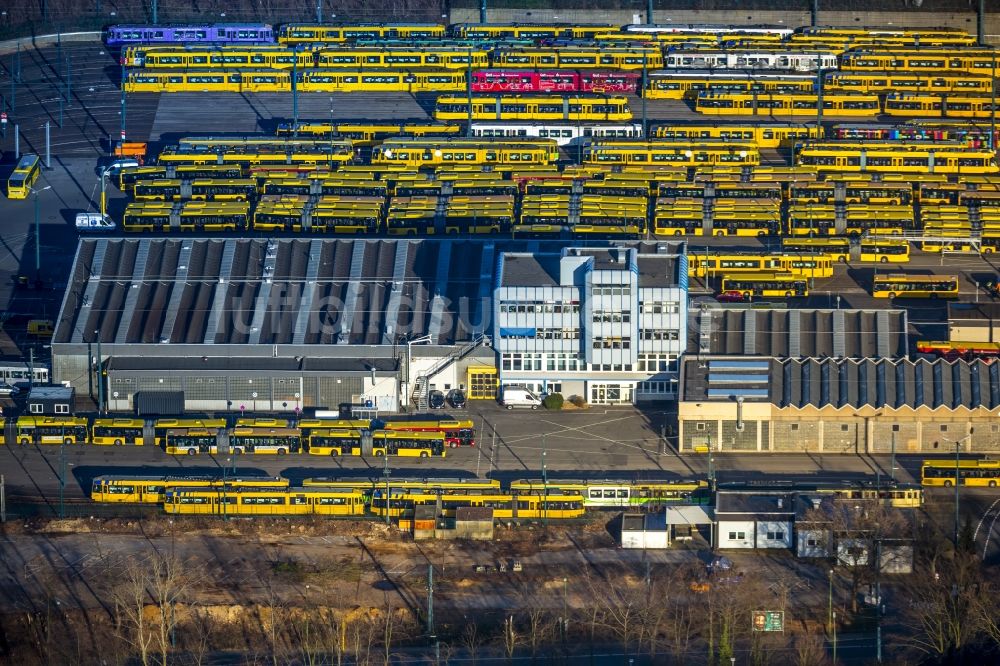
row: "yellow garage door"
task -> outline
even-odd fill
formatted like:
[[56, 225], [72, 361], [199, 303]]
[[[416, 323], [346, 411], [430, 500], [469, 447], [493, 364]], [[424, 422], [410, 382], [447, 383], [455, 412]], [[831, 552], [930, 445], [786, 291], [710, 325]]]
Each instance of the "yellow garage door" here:
[[497, 395], [498, 383], [498, 373], [496, 368], [488, 366], [469, 366], [467, 373], [468, 399], [490, 400], [495, 399]]

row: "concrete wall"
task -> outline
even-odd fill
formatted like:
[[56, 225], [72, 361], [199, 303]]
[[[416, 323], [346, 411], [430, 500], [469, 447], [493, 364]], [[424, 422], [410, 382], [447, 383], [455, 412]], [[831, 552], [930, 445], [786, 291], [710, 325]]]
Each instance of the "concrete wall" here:
[[710, 445], [711, 451], [833, 453], [890, 453], [894, 438], [896, 453], [927, 454], [954, 454], [954, 442], [961, 441], [964, 453], [1000, 453], [1000, 410], [929, 408], [912, 409], [838, 408], [778, 408], [768, 403], [745, 403], [743, 429], [736, 429], [736, 404], [727, 402], [683, 402], [679, 404], [680, 451], [705, 453], [704, 447]]
[[622, 547], [626, 549], [666, 549], [668, 546], [667, 530], [636, 530], [634, 531], [622, 531], [621, 538]]
[[[818, 25], [853, 26], [948, 27], [959, 28], [975, 34], [977, 27], [975, 14], [971, 6], [969, 13], [953, 13], [926, 11], [916, 12], [841, 12], [825, 11], [819, 13]], [[514, 22], [531, 23], [552, 22], [628, 24], [646, 22], [645, 7], [632, 10], [524, 9], [488, 9], [487, 16], [489, 22], [508, 23]], [[810, 25], [811, 17], [809, 11], [673, 11], [663, 10], [654, 12], [654, 22], [659, 23], [717, 23], [738, 25], [745, 24], [784, 24], [791, 27]], [[986, 13], [985, 30], [987, 42], [1000, 45], [1000, 13]], [[479, 10], [470, 7], [451, 10], [451, 21], [457, 23], [466, 22], [479, 23]]]
[[829, 557], [830, 553], [829, 544], [831, 537], [829, 530], [818, 528], [796, 528], [796, 556], [806, 558], [822, 558]]
[[[717, 547], [721, 549], [730, 548], [753, 549], [755, 542], [755, 525], [754, 521], [730, 521], [720, 518], [717, 523], [718, 536], [717, 543]], [[730, 533], [735, 533], [735, 538], [730, 538]]]
[[[793, 526], [791, 522], [783, 521], [758, 521], [756, 524], [756, 535], [755, 544], [756, 548], [765, 549], [791, 549], [793, 541]], [[768, 538], [769, 533], [780, 534], [781, 538]]]

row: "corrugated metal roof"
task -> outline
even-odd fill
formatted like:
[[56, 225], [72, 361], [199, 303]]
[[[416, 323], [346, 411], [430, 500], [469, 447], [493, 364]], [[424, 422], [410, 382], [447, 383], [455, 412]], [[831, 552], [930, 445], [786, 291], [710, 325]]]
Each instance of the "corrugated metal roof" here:
[[[858, 358], [901, 358], [907, 355], [908, 347], [906, 311], [902, 310], [862, 310], [784, 309], [741, 305], [715, 306], [707, 305], [706, 315], [710, 320], [709, 350], [702, 350], [706, 355], [769, 356], [780, 358], [827, 357]], [[698, 353], [701, 340], [701, 325], [689, 327], [688, 353]]]
[[[957, 409], [962, 407], [995, 409], [1000, 407], [1000, 366], [984, 361], [946, 360], [832, 359], [770, 359], [770, 382], [766, 392], [757, 396], [781, 407], [818, 407], [855, 408], [868, 407]], [[719, 382], [708, 383], [713, 376], [711, 363], [716, 360], [687, 358], [683, 364], [682, 389], [686, 401], [713, 399], [730, 402], [740, 386], [736, 384], [730, 388], [719, 388]]]
[[[81, 238], [53, 338], [53, 345], [90, 343], [151, 344], [164, 343], [262, 345], [287, 344], [392, 344], [401, 335], [433, 334], [435, 344], [465, 343], [478, 337], [487, 319], [479, 309], [481, 296], [493, 294], [499, 253], [533, 251], [558, 253], [566, 244], [561, 241], [530, 241], [486, 239], [438, 239], [406, 240], [384, 239], [237, 238], [186, 237], [180, 238]], [[656, 271], [656, 259], [670, 260], [669, 254], [684, 251], [684, 243], [624, 243], [651, 257], [643, 266]], [[610, 243], [600, 241], [577, 244], [606, 249]], [[468, 303], [475, 312], [459, 311]]]

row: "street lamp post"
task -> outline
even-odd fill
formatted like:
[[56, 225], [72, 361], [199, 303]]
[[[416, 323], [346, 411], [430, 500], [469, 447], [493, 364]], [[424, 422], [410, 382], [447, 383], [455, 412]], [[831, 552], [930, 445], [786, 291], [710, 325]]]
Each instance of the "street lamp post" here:
[[833, 581], [833, 576], [834, 572], [831, 568], [828, 573], [829, 575], [828, 600], [828, 632], [832, 633], [833, 617], [832, 599]]
[[943, 442], [953, 444], [955, 448], [955, 463], [954, 490], [955, 494], [954, 501], [954, 507], [955, 511], [954, 520], [954, 545], [957, 551], [959, 543], [960, 517], [960, 486], [961, 482], [960, 465], [961, 444], [972, 437], [972, 432], [953, 442], [946, 440]]
[[890, 470], [891, 480], [894, 484], [896, 480], [895, 472], [896, 474], [896, 432], [894, 428], [891, 432], [891, 459]]
[[31, 188], [31, 191], [34, 196], [34, 235], [36, 267], [36, 279], [40, 272], [40, 218], [39, 201], [38, 196], [40, 192], [51, 189], [50, 185], [39, 189]]
[[226, 504], [228, 497], [226, 490], [227, 482], [228, 458], [222, 468], [222, 512], [223, 520], [228, 520], [228, 516]]
[[94, 333], [96, 339], [97, 359], [96, 366], [98, 397], [98, 414], [104, 414], [104, 398], [103, 383], [102, 360], [100, 331], [98, 328]]
[[834, 610], [832, 614], [833, 624], [832, 626], [833, 630], [832, 639], [833, 637], [832, 646], [832, 651], [833, 663], [836, 664], [837, 662], [837, 629], [836, 624], [837, 614]]
[[384, 463], [385, 491], [385, 521], [387, 526], [390, 525], [390, 487], [389, 482], [390, 476], [390, 472], [388, 456], [388, 449], [383, 453]]
[[547, 480], [547, 452], [545, 448], [545, 437], [543, 432], [542, 439], [542, 461], [541, 465], [542, 469], [543, 489], [543, 514], [544, 524], [547, 529], [548, 523], [548, 506], [547, 497], [548, 493]]

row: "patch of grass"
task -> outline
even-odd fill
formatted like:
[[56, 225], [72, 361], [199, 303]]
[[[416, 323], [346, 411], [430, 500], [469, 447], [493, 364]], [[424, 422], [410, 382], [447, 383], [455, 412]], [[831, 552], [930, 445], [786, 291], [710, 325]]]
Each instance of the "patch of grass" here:
[[271, 563], [272, 571], [275, 575], [284, 577], [292, 581], [299, 582], [304, 581], [307, 573], [303, 564], [295, 560], [280, 560]]

